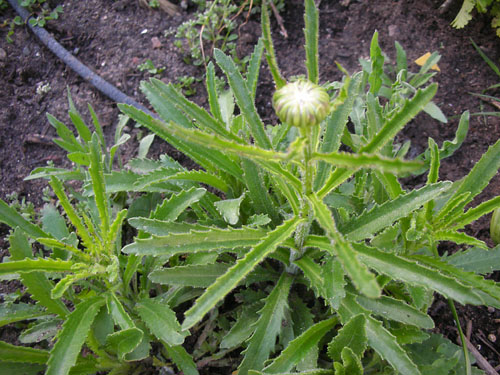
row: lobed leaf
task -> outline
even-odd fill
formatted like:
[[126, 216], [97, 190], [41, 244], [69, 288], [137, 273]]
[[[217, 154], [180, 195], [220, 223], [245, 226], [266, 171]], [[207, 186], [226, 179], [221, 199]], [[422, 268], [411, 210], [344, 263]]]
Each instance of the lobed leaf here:
[[58, 339], [51, 351], [50, 356], [47, 362], [47, 368], [46, 375], [65, 375], [69, 374], [71, 368], [75, 365], [78, 355], [87, 336], [94, 319], [102, 306], [105, 304], [105, 299], [101, 296], [95, 296], [77, 305], [74, 310], [67, 318], [58, 337]]
[[264, 366], [264, 362], [268, 359], [270, 354], [274, 349], [277, 335], [280, 333], [282, 321], [285, 316], [285, 311], [288, 307], [288, 295], [293, 281], [293, 277], [287, 273], [283, 273], [275, 287], [266, 299], [264, 307], [259, 311], [260, 317], [255, 324], [253, 336], [248, 340], [248, 344], [244, 353], [244, 357], [238, 369], [238, 375], [247, 375], [249, 370], [261, 370]]
[[210, 309], [229, 292], [272, 251], [290, 237], [302, 220], [296, 217], [293, 217], [272, 231], [268, 232], [245, 256], [237, 261], [235, 265], [228, 270], [225, 274], [217, 279], [215, 283], [210, 286], [201, 297], [196, 300], [195, 305], [186, 312], [183, 324], [183, 329], [187, 329], [198, 323]]
[[213, 263], [215, 264], [201, 265], [191, 265], [172, 267], [156, 270], [149, 274], [149, 279], [156, 283], [170, 285], [176, 285], [206, 288], [210, 286], [216, 279], [226, 272], [231, 265], [224, 263]]
[[465, 251], [459, 251], [443, 259], [447, 263], [466, 271], [481, 274], [487, 274], [500, 269], [500, 245], [498, 245], [494, 248], [489, 250], [484, 250], [483, 248], [475, 247], [469, 249]]
[[451, 182], [443, 182], [429, 185], [428, 185], [404, 195], [400, 195], [395, 199], [387, 201], [381, 205], [374, 206], [370, 211], [366, 211], [349, 221], [339, 229], [350, 241], [358, 241], [372, 236], [381, 230], [391, 225], [396, 221], [407, 216], [427, 202], [434, 199], [451, 187]]
[[310, 327], [298, 337], [291, 341], [288, 345], [272, 363], [264, 368], [264, 372], [273, 373], [285, 372], [289, 371], [303, 359], [310, 349], [318, 345], [321, 339], [337, 324], [339, 319], [336, 317], [321, 321]]
[[246, 247], [255, 245], [259, 242], [261, 238], [267, 234], [266, 230], [245, 227], [240, 229], [227, 229], [211, 228], [210, 231], [193, 231], [186, 233], [175, 233], [165, 236], [154, 236], [150, 238], [144, 239], [137, 238], [134, 243], [125, 246], [122, 250], [125, 253], [130, 254], [151, 255], [155, 256], [166, 255], [171, 256], [175, 254], [223, 249], [231, 249], [239, 247]]
[[344, 325], [338, 332], [337, 334], [328, 345], [328, 356], [334, 361], [341, 362], [341, 354], [344, 347], [350, 347], [357, 356], [362, 356], [367, 347], [366, 326], [366, 318], [364, 314], [357, 314], [359, 315], [352, 316], [345, 320]]
[[135, 309], [152, 334], [162, 341], [172, 346], [181, 345], [184, 341], [185, 334], [181, 333], [180, 325], [176, 318], [175, 312], [173, 312], [167, 304], [157, 302], [149, 298], [143, 298], [136, 304]]

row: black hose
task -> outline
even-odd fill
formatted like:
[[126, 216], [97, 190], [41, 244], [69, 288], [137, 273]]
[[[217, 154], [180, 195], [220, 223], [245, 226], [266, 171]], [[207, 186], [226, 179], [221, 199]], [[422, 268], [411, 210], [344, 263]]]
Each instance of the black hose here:
[[77, 59], [52, 37], [44, 28], [30, 25], [28, 21], [30, 17], [29, 12], [18, 4], [17, 0], [7, 0], [17, 13], [29, 27], [32, 31], [46, 47], [50, 49], [53, 53], [82, 78], [90, 83], [107, 97], [118, 103], [124, 103], [135, 107], [158, 119], [158, 116], [143, 106], [92, 71]]

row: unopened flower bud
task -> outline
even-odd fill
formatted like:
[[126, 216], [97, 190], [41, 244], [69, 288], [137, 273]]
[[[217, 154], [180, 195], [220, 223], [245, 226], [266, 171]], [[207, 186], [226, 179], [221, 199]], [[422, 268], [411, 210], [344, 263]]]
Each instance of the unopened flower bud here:
[[273, 105], [276, 112], [281, 121], [297, 127], [303, 127], [314, 126], [322, 122], [328, 114], [330, 109], [330, 99], [328, 94], [325, 89], [307, 80], [299, 80], [288, 84], [276, 91], [273, 97]]

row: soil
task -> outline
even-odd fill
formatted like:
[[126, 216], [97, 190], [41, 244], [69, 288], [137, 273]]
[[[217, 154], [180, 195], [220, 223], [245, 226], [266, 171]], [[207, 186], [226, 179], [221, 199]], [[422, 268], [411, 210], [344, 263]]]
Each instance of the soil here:
[[[476, 14], [466, 29], [454, 30], [450, 24], [463, 2], [456, 0], [445, 13], [438, 12], [443, 0], [341, 0], [320, 0], [320, 63], [321, 81], [331, 81], [342, 78], [335, 61], [351, 72], [359, 70], [358, 58], [369, 56], [369, 45], [374, 31], [378, 29], [380, 45], [391, 61], [395, 59], [395, 40], [404, 47], [411, 62], [427, 52], [437, 51], [443, 56], [439, 62], [440, 71], [433, 80], [439, 83], [439, 89], [434, 101], [450, 119], [446, 125], [421, 114], [400, 133], [400, 140], [412, 140], [412, 153], [418, 154], [426, 147], [428, 136], [440, 143], [454, 137], [459, 115], [468, 109], [472, 113], [480, 111], [480, 100], [470, 94], [480, 92], [500, 80], [487, 66], [471, 45], [471, 37], [493, 61], [498, 62], [500, 57], [500, 40], [495, 34], [486, 15]], [[108, 140], [112, 140], [119, 113], [114, 103], [64, 65], [25, 28], [18, 27], [12, 37], [13, 43], [6, 43], [7, 26], [0, 30], [0, 198], [5, 200], [13, 191], [39, 208], [43, 205], [42, 194], [47, 182], [41, 180], [23, 181], [32, 169], [51, 162], [58, 166], [68, 166], [66, 154], [51, 141], [57, 135], [45, 117], [47, 112], [69, 124], [67, 90], [71, 93], [75, 105], [91, 123], [86, 107], [90, 103], [99, 116]], [[173, 44], [173, 35], [165, 36], [165, 31], [174, 29], [194, 14], [193, 4], [176, 16], [141, 7], [137, 0], [59, 0], [65, 10], [59, 20], [49, 22], [46, 28], [62, 44], [85, 64], [131, 97], [147, 106], [146, 100], [139, 90], [140, 81], [148, 78], [150, 73], [138, 71], [137, 65], [150, 58], [157, 67], [167, 67], [160, 77], [167, 83], [187, 74], [202, 79], [204, 69], [184, 63], [182, 54]], [[273, 33], [279, 65], [286, 77], [304, 74], [303, 0], [288, 0], [281, 15], [288, 37], [284, 37], [277, 22], [273, 17]], [[440, 175], [442, 179], [457, 180], [465, 176], [481, 156], [500, 136], [499, 118], [472, 116], [468, 137], [459, 151], [442, 163]], [[500, 310], [459, 306], [459, 313], [464, 326], [470, 325], [470, 339], [482, 355], [494, 366], [500, 365], [500, 348], [494, 338], [500, 335]], [[236, 20], [240, 25], [237, 51], [242, 57], [250, 53], [260, 34], [258, 16], [251, 16], [246, 22], [243, 14]], [[259, 85], [257, 107], [266, 122], [275, 121], [269, 98], [274, 89], [269, 72], [264, 68]], [[456, 342], [456, 332], [451, 315], [439, 298], [430, 311], [436, 321], [436, 330]], [[489, 215], [468, 227], [467, 232], [493, 245], [489, 236]], [[135, 155], [141, 130], [131, 125], [126, 129], [133, 137], [122, 150], [124, 161]], [[475, 203], [494, 197], [500, 193], [500, 177], [496, 176]], [[153, 154], [168, 153], [183, 162], [182, 155], [163, 142], [154, 141]], [[206, 106], [206, 94], [200, 83], [195, 85], [197, 92], [191, 99]], [[0, 13], [0, 24], [14, 17], [14, 13], [10, 8]], [[16, 285], [0, 284], [0, 292], [11, 290]], [[51, 89], [45, 94], [36, 91], [42, 84]], [[426, 181], [421, 177], [408, 182], [417, 185]], [[0, 238], [8, 232], [6, 226], [0, 226]], [[483, 103], [488, 111], [497, 110], [490, 103]], [[10, 333], [2, 330], [2, 339], [8, 339]], [[499, 273], [489, 276], [500, 282]], [[0, 242], [0, 249], [6, 249], [6, 242]], [[409, 68], [415, 71], [419, 68], [413, 63]], [[444, 246], [441, 251], [454, 251]]]

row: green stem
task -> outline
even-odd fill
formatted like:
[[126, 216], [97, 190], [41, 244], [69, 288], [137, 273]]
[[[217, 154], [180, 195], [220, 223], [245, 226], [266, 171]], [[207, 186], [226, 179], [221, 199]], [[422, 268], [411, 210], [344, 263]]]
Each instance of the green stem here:
[[454, 302], [453, 300], [449, 299], [448, 298], [448, 303], [452, 312], [455, 321], [458, 329], [459, 335], [463, 350], [464, 354], [466, 373], [466, 375], [470, 375], [472, 374], [470, 358], [469, 357], [469, 353], [467, 348], [466, 339], [462, 329], [460, 323]]

